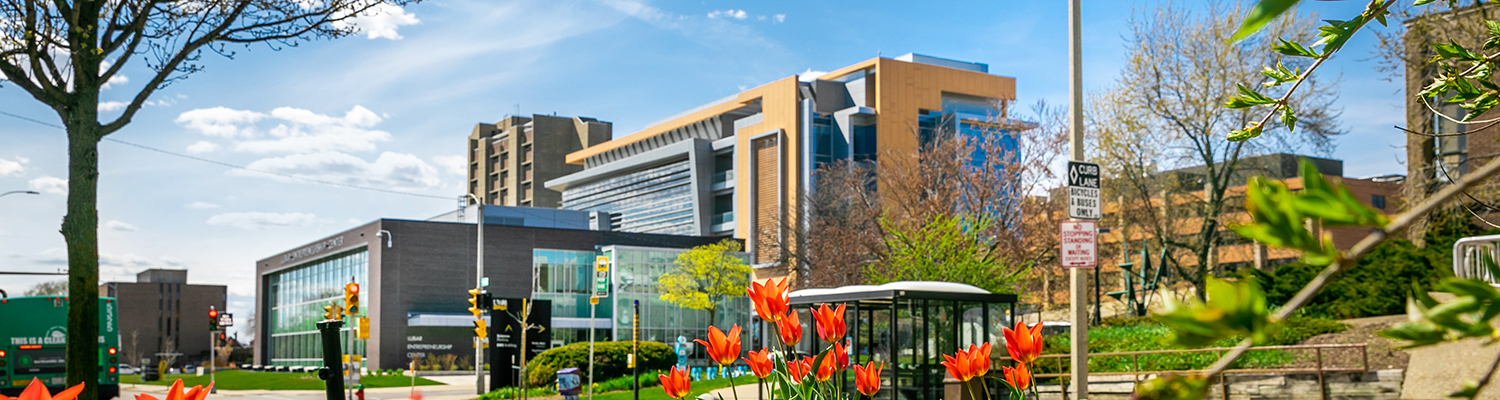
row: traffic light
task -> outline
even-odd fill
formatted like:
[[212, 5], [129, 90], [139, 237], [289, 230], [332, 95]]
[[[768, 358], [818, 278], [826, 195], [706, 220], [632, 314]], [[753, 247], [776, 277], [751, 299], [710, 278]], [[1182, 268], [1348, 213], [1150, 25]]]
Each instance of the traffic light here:
[[487, 325], [483, 317], [483, 309], [481, 305], [484, 303], [485, 294], [478, 288], [467, 290], [471, 297], [469, 300], [471, 306], [467, 309], [474, 317], [474, 331], [477, 336], [483, 338], [487, 337]]
[[341, 320], [343, 315], [343, 310], [337, 302], [332, 302], [330, 305], [324, 306], [325, 314], [324, 313], [325, 320]]
[[221, 333], [217, 335], [218, 342], [218, 347], [223, 347], [221, 346], [227, 345], [227, 335], [223, 333]]
[[210, 331], [215, 331], [219, 330], [218, 322], [219, 312], [213, 307], [215, 306], [211, 306], [208, 314], [210, 322]]
[[358, 315], [360, 310], [359, 301], [359, 294], [360, 288], [358, 284], [352, 282], [345, 285], [344, 292], [345, 312], [349, 315]]

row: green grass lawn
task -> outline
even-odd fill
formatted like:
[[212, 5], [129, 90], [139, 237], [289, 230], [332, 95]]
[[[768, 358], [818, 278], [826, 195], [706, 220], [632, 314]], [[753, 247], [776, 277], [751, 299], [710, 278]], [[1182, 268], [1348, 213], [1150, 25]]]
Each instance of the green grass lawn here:
[[[691, 383], [691, 392], [687, 398], [695, 398], [699, 395], [717, 389], [730, 387], [730, 379], [713, 379], [715, 380], [697, 381]], [[660, 386], [642, 387], [640, 394], [640, 400], [671, 400]], [[633, 393], [628, 390], [603, 394], [595, 393], [594, 400], [632, 400]], [[755, 383], [755, 379], [752, 375], [734, 379], [740, 385]], [[732, 398], [726, 398], [726, 400], [732, 400]]]
[[[315, 374], [305, 373], [270, 372], [258, 372], [234, 370], [216, 372], [215, 388], [226, 390], [268, 389], [273, 390], [317, 390], [324, 389], [324, 382], [318, 379]], [[170, 385], [178, 379], [182, 379], [185, 387], [200, 385], [207, 386], [210, 377], [206, 374], [200, 377], [194, 374], [169, 374], [161, 380], [152, 382], [139, 382], [139, 375], [121, 375], [121, 383], [157, 385], [166, 386]], [[367, 388], [410, 386], [412, 382], [411, 376], [383, 376], [379, 377], [365, 376], [360, 381]], [[441, 383], [418, 377], [416, 381], [417, 386], [441, 385]]]

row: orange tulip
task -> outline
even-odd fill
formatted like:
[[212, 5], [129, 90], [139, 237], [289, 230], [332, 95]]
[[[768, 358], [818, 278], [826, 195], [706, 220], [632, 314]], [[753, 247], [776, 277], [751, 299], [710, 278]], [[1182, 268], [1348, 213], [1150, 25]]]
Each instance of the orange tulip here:
[[1031, 364], [1040, 356], [1043, 348], [1043, 339], [1041, 333], [1042, 323], [1039, 323], [1028, 329], [1024, 322], [1018, 321], [1014, 330], [1002, 327], [1002, 332], [1006, 340], [1006, 346], [1011, 358], [1020, 363]]
[[834, 354], [830, 353], [824, 355], [822, 360], [819, 362], [814, 371], [816, 380], [820, 382], [825, 382], [829, 380], [835, 371], [837, 371], [836, 362], [836, 357]]
[[845, 321], [845, 305], [841, 304], [836, 308], [830, 309], [825, 302], [819, 309], [814, 309], [812, 313], [817, 323], [817, 329], [819, 337], [825, 342], [831, 344], [835, 343], [844, 337], [847, 329]]
[[970, 358], [970, 366], [975, 377], [982, 377], [987, 375], [991, 367], [991, 344], [987, 342], [980, 346], [971, 345], [968, 351]]
[[1003, 367], [1002, 371], [1008, 384], [1016, 390], [1024, 390], [1030, 386], [1031, 380], [1031, 376], [1025, 364], [1018, 364], [1016, 368], [1007, 367]]
[[689, 393], [691, 384], [690, 379], [686, 371], [679, 369], [674, 365], [668, 374], [659, 374], [659, 379], [662, 385], [664, 391], [670, 398], [679, 399], [686, 397]]
[[741, 329], [736, 323], [732, 328], [728, 335], [722, 332], [718, 327], [710, 326], [708, 337], [708, 342], [701, 339], [695, 339], [694, 341], [706, 347], [706, 351], [710, 359], [722, 365], [727, 366], [733, 363], [739, 356], [741, 348], [741, 339], [740, 335]]
[[952, 377], [960, 381], [968, 381], [974, 377], [973, 371], [970, 364], [971, 358], [967, 351], [963, 350], [958, 350], [955, 355], [943, 355], [945, 361], [941, 363], [947, 370]]
[[847, 369], [849, 365], [849, 357], [846, 351], [846, 347], [842, 342], [833, 344], [829, 358], [834, 358], [834, 367], [836, 371], [843, 371]]
[[749, 365], [754, 375], [760, 379], [764, 379], [771, 374], [775, 370], [773, 361], [770, 357], [771, 353], [769, 349], [763, 349], [758, 353], [753, 351], [747, 352], [747, 357], [742, 359]]
[[787, 346], [794, 346], [800, 342], [803, 332], [800, 317], [796, 310], [791, 310], [790, 313], [776, 322], [780, 338], [783, 344]]
[[803, 378], [810, 372], [812, 359], [804, 356], [803, 360], [797, 361], [791, 361], [786, 364], [787, 372], [793, 381], [800, 384]]
[[0, 399], [33, 400], [73, 400], [84, 390], [84, 382], [64, 390], [55, 395], [51, 395], [43, 383], [37, 378], [33, 378], [29, 385], [25, 388], [19, 396], [14, 398], [0, 395]]
[[[203, 400], [212, 390], [213, 385], [211, 382], [208, 387], [194, 386], [191, 390], [184, 392], [183, 387], [184, 385], [181, 379], [178, 379], [169, 390], [166, 400]], [[158, 400], [157, 398], [143, 393], [136, 396], [136, 400]], [[55, 395], [51, 400], [60, 400]]]
[[766, 321], [775, 322], [783, 318], [789, 308], [788, 285], [788, 279], [784, 278], [779, 281], [770, 278], [764, 285], [752, 282], [751, 287], [747, 290], [757, 312], [761, 319]]
[[856, 385], [858, 392], [866, 396], [872, 396], [880, 389], [880, 374], [884, 364], [876, 365], [873, 361], [869, 361], [866, 366], [854, 365], [853, 367], [856, 379]]

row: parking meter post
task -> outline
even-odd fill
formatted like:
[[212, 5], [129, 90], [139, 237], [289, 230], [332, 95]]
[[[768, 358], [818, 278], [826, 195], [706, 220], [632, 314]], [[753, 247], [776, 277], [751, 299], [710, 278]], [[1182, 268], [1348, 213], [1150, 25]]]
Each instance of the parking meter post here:
[[344, 400], [342, 366], [339, 329], [344, 325], [342, 320], [326, 320], [316, 323], [321, 337], [324, 368], [319, 373], [319, 377], [325, 380], [326, 400]]

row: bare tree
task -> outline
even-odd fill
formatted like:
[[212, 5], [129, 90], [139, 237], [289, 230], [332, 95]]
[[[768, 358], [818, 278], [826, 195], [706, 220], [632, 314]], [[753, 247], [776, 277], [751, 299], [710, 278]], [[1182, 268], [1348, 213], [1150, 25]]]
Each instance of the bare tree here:
[[[57, 113], [68, 135], [69, 169], [67, 210], [61, 230], [67, 245], [70, 291], [67, 382], [71, 385], [94, 380], [99, 357], [94, 339], [98, 334], [98, 242], [97, 231], [98, 141], [126, 126], [154, 92], [203, 69], [200, 56], [206, 51], [232, 58], [235, 46], [262, 42], [275, 49], [313, 39], [342, 37], [357, 32], [350, 18], [421, 0], [216, 0], [194, 1], [143, 0], [0, 0], [0, 71], [5, 79]], [[101, 88], [138, 57], [154, 72], [116, 118], [100, 121], [99, 102]], [[98, 388], [88, 385], [79, 399], [95, 400]]]
[[[1342, 133], [1334, 123], [1339, 113], [1332, 108], [1333, 87], [1310, 79], [1291, 105], [1297, 112], [1293, 132], [1279, 126], [1262, 140], [1231, 142], [1225, 136], [1261, 116], [1245, 109], [1230, 109], [1223, 106], [1237, 83], [1263, 81], [1259, 66], [1283, 63], [1290, 69], [1306, 68], [1306, 64], [1266, 51], [1278, 37], [1295, 42], [1310, 42], [1314, 18], [1291, 15], [1273, 21], [1266, 34], [1236, 43], [1229, 40], [1239, 26], [1236, 16], [1243, 11], [1214, 0], [1202, 12], [1170, 4], [1135, 13], [1128, 22], [1127, 61], [1114, 88], [1093, 98], [1089, 118], [1091, 146], [1106, 174], [1105, 197], [1120, 200], [1121, 210], [1104, 223], [1139, 231], [1164, 243], [1178, 256], [1175, 272], [1201, 290], [1215, 262], [1215, 252], [1227, 233], [1223, 219], [1228, 209], [1243, 201], [1228, 192], [1250, 172], [1239, 162], [1243, 157], [1278, 152], [1323, 154], [1331, 150], [1331, 137]], [[1171, 175], [1160, 172], [1178, 167]]]
[[68, 281], [63, 280], [59, 281], [43, 282], [35, 285], [25, 291], [23, 296], [67, 296], [69, 292]]

